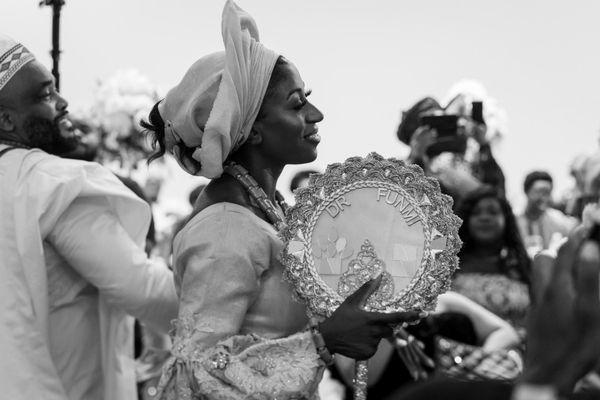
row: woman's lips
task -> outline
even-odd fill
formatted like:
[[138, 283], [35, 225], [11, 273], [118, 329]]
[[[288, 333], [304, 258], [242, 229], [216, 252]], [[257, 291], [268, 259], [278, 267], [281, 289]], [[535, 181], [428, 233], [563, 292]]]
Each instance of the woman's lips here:
[[305, 136], [304, 138], [308, 141], [310, 141], [317, 144], [321, 141], [321, 137], [318, 133], [318, 128], [317, 128], [310, 134]]

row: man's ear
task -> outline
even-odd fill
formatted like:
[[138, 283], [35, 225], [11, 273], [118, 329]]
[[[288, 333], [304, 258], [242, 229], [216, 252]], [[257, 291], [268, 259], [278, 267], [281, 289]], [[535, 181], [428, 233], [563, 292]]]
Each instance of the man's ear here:
[[14, 118], [12, 114], [9, 109], [4, 106], [0, 105], [0, 132], [13, 132], [16, 127]]

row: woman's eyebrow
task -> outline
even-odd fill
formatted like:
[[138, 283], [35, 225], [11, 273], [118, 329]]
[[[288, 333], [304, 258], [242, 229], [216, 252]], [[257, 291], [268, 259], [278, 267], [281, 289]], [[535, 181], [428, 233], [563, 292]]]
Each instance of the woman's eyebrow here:
[[292, 90], [291, 90], [288, 95], [288, 100], [289, 98], [290, 97], [297, 92], [301, 92], [299, 93], [303, 94], [304, 90], [303, 88], [296, 88]]

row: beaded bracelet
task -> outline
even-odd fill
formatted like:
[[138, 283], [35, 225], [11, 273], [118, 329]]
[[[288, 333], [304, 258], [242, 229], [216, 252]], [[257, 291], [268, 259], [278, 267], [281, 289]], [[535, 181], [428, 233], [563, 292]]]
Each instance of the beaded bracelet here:
[[319, 330], [318, 326], [318, 322], [315, 317], [311, 317], [309, 321], [310, 330], [312, 335], [312, 338], [316, 348], [317, 353], [324, 363], [328, 366], [332, 365], [334, 361], [334, 355], [331, 354], [327, 348], [323, 337]]

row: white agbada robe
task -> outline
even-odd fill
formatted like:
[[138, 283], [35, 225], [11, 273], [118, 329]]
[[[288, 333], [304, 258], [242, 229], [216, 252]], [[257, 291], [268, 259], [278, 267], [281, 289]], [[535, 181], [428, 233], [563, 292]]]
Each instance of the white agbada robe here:
[[59, 158], [38, 150], [13, 149], [0, 157], [0, 318], [0, 390], [3, 398], [14, 400], [44, 399], [49, 400], [133, 400], [137, 398], [133, 357], [133, 316], [164, 333], [177, 313], [177, 301], [171, 272], [161, 264], [149, 261], [143, 250], [150, 214], [149, 207], [129, 190], [111, 173], [99, 164]]

